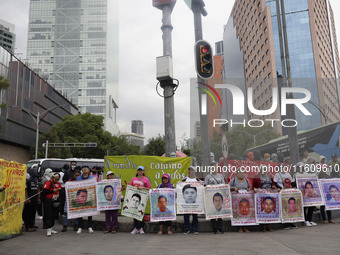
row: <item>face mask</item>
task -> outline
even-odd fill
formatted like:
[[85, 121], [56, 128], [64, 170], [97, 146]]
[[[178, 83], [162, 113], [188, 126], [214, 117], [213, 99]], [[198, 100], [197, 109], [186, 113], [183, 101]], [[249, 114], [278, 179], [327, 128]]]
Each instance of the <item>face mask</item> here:
[[71, 165], [71, 169], [74, 170], [76, 166], [75, 165]]

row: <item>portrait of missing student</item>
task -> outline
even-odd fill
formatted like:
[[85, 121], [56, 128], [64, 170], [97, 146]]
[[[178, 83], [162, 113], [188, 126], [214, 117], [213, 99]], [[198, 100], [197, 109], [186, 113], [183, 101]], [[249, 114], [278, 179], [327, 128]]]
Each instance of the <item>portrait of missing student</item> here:
[[151, 221], [155, 221], [155, 222], [159, 221], [174, 220], [176, 219], [175, 200], [175, 190], [173, 189], [161, 188], [163, 189], [153, 189], [149, 190], [150, 199], [151, 213]]
[[257, 225], [256, 220], [255, 206], [254, 193], [251, 191], [243, 191], [243, 190], [236, 193], [237, 192], [232, 192], [232, 209], [233, 213], [232, 224], [234, 226], [238, 226], [243, 225], [241, 226], [252, 225]]
[[98, 210], [109, 210], [120, 209], [121, 207], [121, 180], [119, 179], [106, 179], [99, 182], [97, 182], [97, 192], [98, 202], [97, 204]]
[[92, 187], [88, 188], [81, 188], [67, 191], [69, 192], [70, 200], [70, 209], [72, 210], [78, 208], [88, 208], [96, 206], [95, 195], [95, 187]]
[[303, 205], [306, 206], [315, 206], [324, 204], [323, 199], [319, 185], [318, 179], [317, 176], [309, 176], [307, 177], [299, 177], [297, 178], [297, 182], [298, 190], [299, 188], [302, 193], [303, 197]]
[[288, 189], [284, 190], [281, 190], [280, 194], [281, 208], [282, 218], [282, 222], [295, 222], [304, 221], [304, 216], [302, 200], [302, 192], [297, 189]]
[[140, 221], [143, 219], [145, 213], [145, 209], [147, 204], [148, 198], [148, 190], [139, 189], [136, 187], [129, 185], [128, 184], [125, 195], [124, 202], [121, 214], [125, 216], [130, 217], [136, 219]]
[[340, 209], [340, 180], [339, 178], [335, 178], [333, 179], [324, 179], [320, 180], [320, 185], [322, 188], [322, 193], [324, 198], [326, 209], [327, 210], [336, 210]]
[[209, 219], [224, 218], [231, 217], [231, 212], [232, 212], [231, 208], [230, 189], [228, 184], [219, 184], [221, 185], [206, 186], [205, 189], [205, 199], [206, 217], [207, 221]]
[[279, 192], [263, 190], [257, 190], [257, 193], [255, 194], [256, 206], [256, 218], [258, 223], [277, 223], [281, 222], [280, 215], [280, 213]]
[[201, 214], [205, 212], [204, 207], [204, 189], [203, 185], [199, 182], [187, 182], [189, 183], [181, 182], [183, 183], [179, 183], [176, 185], [177, 201], [177, 213], [180, 214], [193, 214], [191, 213]]

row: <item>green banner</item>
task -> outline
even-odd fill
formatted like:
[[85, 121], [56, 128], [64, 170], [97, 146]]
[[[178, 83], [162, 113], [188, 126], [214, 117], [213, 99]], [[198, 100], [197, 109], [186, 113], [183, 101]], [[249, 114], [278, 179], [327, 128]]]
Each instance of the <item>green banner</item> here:
[[[121, 179], [122, 189], [122, 193], [124, 197], [125, 191], [127, 186], [132, 178], [136, 176], [138, 166], [144, 166], [145, 170], [145, 175], [149, 180], [152, 188], [156, 188], [161, 182], [161, 178], [164, 173], [170, 174], [171, 178], [171, 183], [174, 185], [188, 175], [188, 169], [191, 164], [191, 158], [189, 157], [174, 158], [168, 157], [150, 156], [128, 155], [126, 156], [105, 156], [104, 161], [104, 179], [106, 176], [106, 172], [113, 171], [116, 177], [117, 178]], [[146, 209], [146, 214], [150, 214], [150, 206], [148, 201], [148, 205]]]

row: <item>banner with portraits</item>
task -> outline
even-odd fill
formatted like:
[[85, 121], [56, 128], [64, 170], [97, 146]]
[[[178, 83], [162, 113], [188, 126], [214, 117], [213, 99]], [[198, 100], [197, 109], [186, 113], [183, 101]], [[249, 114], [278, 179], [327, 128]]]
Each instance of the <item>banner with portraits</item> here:
[[226, 218], [231, 217], [232, 213], [230, 193], [230, 189], [229, 184], [220, 184], [218, 185], [209, 185], [205, 187], [205, 203], [206, 219]]
[[149, 191], [144, 189], [139, 189], [136, 187], [129, 185], [127, 185], [124, 201], [123, 208], [122, 207], [121, 215], [128, 217], [133, 218], [137, 220], [142, 221], [145, 214], [145, 210], [148, 200], [149, 195]]
[[81, 218], [81, 217], [97, 215], [100, 213], [97, 210], [96, 182], [96, 178], [91, 178], [91, 179], [80, 181], [70, 181], [65, 184], [65, 189], [67, 205], [67, 214], [68, 219]]
[[176, 192], [175, 189], [165, 188], [160, 188], [158, 189], [150, 189], [149, 192], [150, 199], [151, 213], [150, 220], [153, 222], [165, 221], [169, 221], [176, 220], [176, 210], [175, 206], [176, 202], [175, 197]]
[[96, 185], [97, 199], [97, 211], [108, 210], [116, 210], [121, 208], [121, 180], [119, 179], [106, 179], [99, 182], [98, 181]]
[[180, 214], [203, 214], [205, 213], [204, 204], [204, 187], [201, 182], [179, 182], [181, 183], [177, 183], [176, 187], [177, 199], [177, 213]]
[[317, 175], [306, 174], [308, 175], [303, 175], [297, 176], [297, 185], [298, 189], [302, 192], [303, 200], [303, 206], [307, 207], [310, 206], [324, 205], [323, 197], [321, 193]]
[[231, 192], [232, 204], [233, 215], [231, 223], [233, 227], [234, 226], [259, 225], [256, 221], [256, 219], [254, 193], [251, 191], [240, 190], [238, 193], [234, 192]]
[[257, 189], [256, 192], [255, 196], [256, 208], [256, 219], [257, 223], [262, 223], [266, 224], [275, 223], [281, 223], [280, 205], [279, 192], [274, 190], [261, 189]]
[[324, 199], [325, 203], [326, 210], [339, 210], [340, 208], [340, 178], [335, 178], [331, 179], [320, 179], [319, 181], [321, 186]]
[[298, 189], [283, 189], [285, 190], [281, 190], [280, 194], [281, 210], [282, 219], [282, 223], [303, 222], [305, 221], [304, 216], [302, 192]]

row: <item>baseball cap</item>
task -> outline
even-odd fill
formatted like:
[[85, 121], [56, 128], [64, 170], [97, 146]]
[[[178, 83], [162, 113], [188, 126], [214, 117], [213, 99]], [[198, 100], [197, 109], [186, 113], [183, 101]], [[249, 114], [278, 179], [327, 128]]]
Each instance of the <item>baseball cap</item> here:
[[140, 170], [144, 171], [144, 167], [142, 166], [138, 166], [137, 170], [142, 169]]
[[189, 170], [197, 171], [196, 170], [194, 166], [189, 166]]
[[334, 153], [330, 156], [333, 158], [338, 157], [336, 153], [335, 155]]
[[111, 174], [115, 174], [111, 171], [109, 171], [106, 173], [106, 177], [107, 177]]
[[162, 177], [163, 178], [165, 178], [169, 179], [169, 176], [167, 174], [163, 174]]

